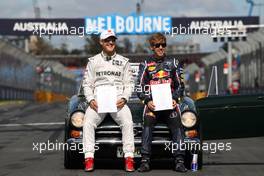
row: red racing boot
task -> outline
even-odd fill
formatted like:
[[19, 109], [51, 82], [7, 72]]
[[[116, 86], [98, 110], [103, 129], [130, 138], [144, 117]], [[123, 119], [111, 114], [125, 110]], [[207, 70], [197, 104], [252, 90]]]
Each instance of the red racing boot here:
[[134, 166], [134, 161], [132, 157], [126, 157], [125, 160], [125, 170], [128, 172], [134, 172], [135, 171]]
[[88, 158], [85, 158], [85, 164], [84, 162], [85, 167], [85, 171], [88, 172], [95, 170], [94, 169], [94, 158], [90, 158], [92, 157]]

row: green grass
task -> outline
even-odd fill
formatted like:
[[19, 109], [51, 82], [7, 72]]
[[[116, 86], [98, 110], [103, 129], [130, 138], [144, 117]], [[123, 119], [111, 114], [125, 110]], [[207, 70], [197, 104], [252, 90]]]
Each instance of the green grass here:
[[29, 101], [23, 100], [0, 100], [0, 106], [13, 105], [19, 105], [24, 104]]

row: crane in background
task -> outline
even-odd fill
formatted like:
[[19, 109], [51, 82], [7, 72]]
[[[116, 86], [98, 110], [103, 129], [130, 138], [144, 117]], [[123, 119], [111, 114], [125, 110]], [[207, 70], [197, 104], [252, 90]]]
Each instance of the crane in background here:
[[139, 15], [142, 13], [142, 9], [144, 2], [144, 0], [139, 0], [136, 4], [136, 14]]
[[35, 18], [40, 18], [41, 16], [40, 11], [40, 7], [38, 5], [38, 1], [36, 0], [32, 0], [32, 3], [34, 11]]
[[259, 6], [257, 7], [264, 6], [264, 3], [255, 3], [254, 0], [246, 0], [246, 2], [250, 5], [249, 9], [248, 16], [252, 16], [253, 11], [254, 7], [255, 6]]

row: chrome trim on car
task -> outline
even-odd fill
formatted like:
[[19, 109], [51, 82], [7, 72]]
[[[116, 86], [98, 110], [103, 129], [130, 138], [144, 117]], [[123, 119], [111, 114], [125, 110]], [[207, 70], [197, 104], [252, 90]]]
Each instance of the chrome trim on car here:
[[96, 130], [107, 129], [112, 129], [119, 128], [120, 130], [120, 127], [116, 125], [107, 125], [103, 126], [100, 126], [96, 128]]
[[97, 131], [96, 134], [121, 134], [121, 131]]
[[[103, 125], [105, 126], [100, 126], [96, 128], [96, 130], [107, 129], [114, 129], [119, 128], [120, 130], [120, 126], [116, 125]], [[133, 126], [135, 128], [142, 128], [142, 125], [139, 123], [134, 123]]]
[[[106, 139], [100, 139], [95, 141], [97, 142], [95, 143], [102, 144], [118, 144], [122, 145], [122, 140], [118, 139], [110, 139], [112, 140]], [[157, 144], [164, 144], [170, 142], [169, 140], [154, 140], [153, 139], [152, 144], [156, 145]], [[134, 139], [134, 143], [137, 144], [141, 144], [141, 139]]]
[[154, 131], [151, 133], [156, 134], [169, 134], [169, 131]]
[[184, 143], [200, 143], [201, 142], [200, 139], [196, 138], [184, 138]]
[[[122, 140], [117, 138], [112, 139], [100, 138], [102, 139], [98, 139], [97, 138], [96, 143], [101, 144], [118, 144], [122, 145]], [[163, 144], [170, 142], [170, 140], [158, 139], [154, 139], [152, 142], [152, 144], [156, 145]], [[82, 139], [80, 138], [69, 138], [67, 141], [67, 143], [82, 143]], [[141, 144], [141, 138], [135, 138], [134, 141], [136, 145]]]
[[[116, 125], [103, 125], [105, 126], [100, 126], [96, 128], [96, 130], [107, 129], [111, 129], [120, 128], [120, 126]], [[162, 125], [161, 125], [154, 126], [154, 129], [168, 129], [168, 128], [165, 124], [164, 126]], [[134, 123], [133, 126], [135, 128], [142, 128], [142, 125], [139, 123]]]
[[[101, 139], [97, 139], [96, 142], [100, 144], [122, 144], [122, 140], [117, 138], [110, 139], [106, 138], [99, 138]], [[168, 142], [172, 142], [170, 140], [162, 139], [157, 139], [153, 138], [155, 139], [151, 142], [154, 144], [163, 144]], [[185, 138], [184, 141], [186, 143], [200, 143], [200, 139], [196, 138]], [[82, 142], [82, 138], [69, 138], [67, 141], [67, 143], [80, 143]], [[134, 138], [135, 144], [141, 144], [141, 138], [135, 138], [135, 140]]]
[[168, 127], [166, 126], [157, 125], [159, 126], [155, 126], [154, 129], [168, 129]]
[[[111, 130], [107, 131], [96, 131], [96, 134], [120, 134], [123, 133], [119, 130], [115, 131]], [[169, 134], [169, 131], [153, 131], [153, 134]], [[136, 135], [143, 133], [142, 132], [142, 130], [140, 130], [134, 129], [133, 131], [135, 136]]]

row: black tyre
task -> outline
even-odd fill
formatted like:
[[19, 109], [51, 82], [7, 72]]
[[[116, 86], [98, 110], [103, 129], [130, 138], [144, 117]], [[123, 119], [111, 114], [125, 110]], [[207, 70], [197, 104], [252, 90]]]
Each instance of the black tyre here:
[[72, 159], [70, 151], [64, 150], [64, 167], [67, 169], [72, 169], [76, 167], [74, 164], [74, 162], [72, 162]]
[[203, 154], [202, 149], [200, 152], [199, 150], [198, 157], [198, 169], [201, 170], [203, 166]]
[[[71, 161], [71, 156], [70, 151], [67, 150], [67, 148], [64, 148], [64, 166], [66, 169], [70, 169], [73, 168], [73, 165]], [[64, 140], [65, 145], [69, 136], [69, 119], [65, 118], [65, 124], [64, 133], [65, 131]]]
[[198, 168], [199, 170], [202, 169], [203, 165], [203, 152], [202, 148], [203, 144], [203, 137], [202, 128], [201, 119], [199, 123], [199, 128], [200, 140], [201, 148], [198, 152]]

